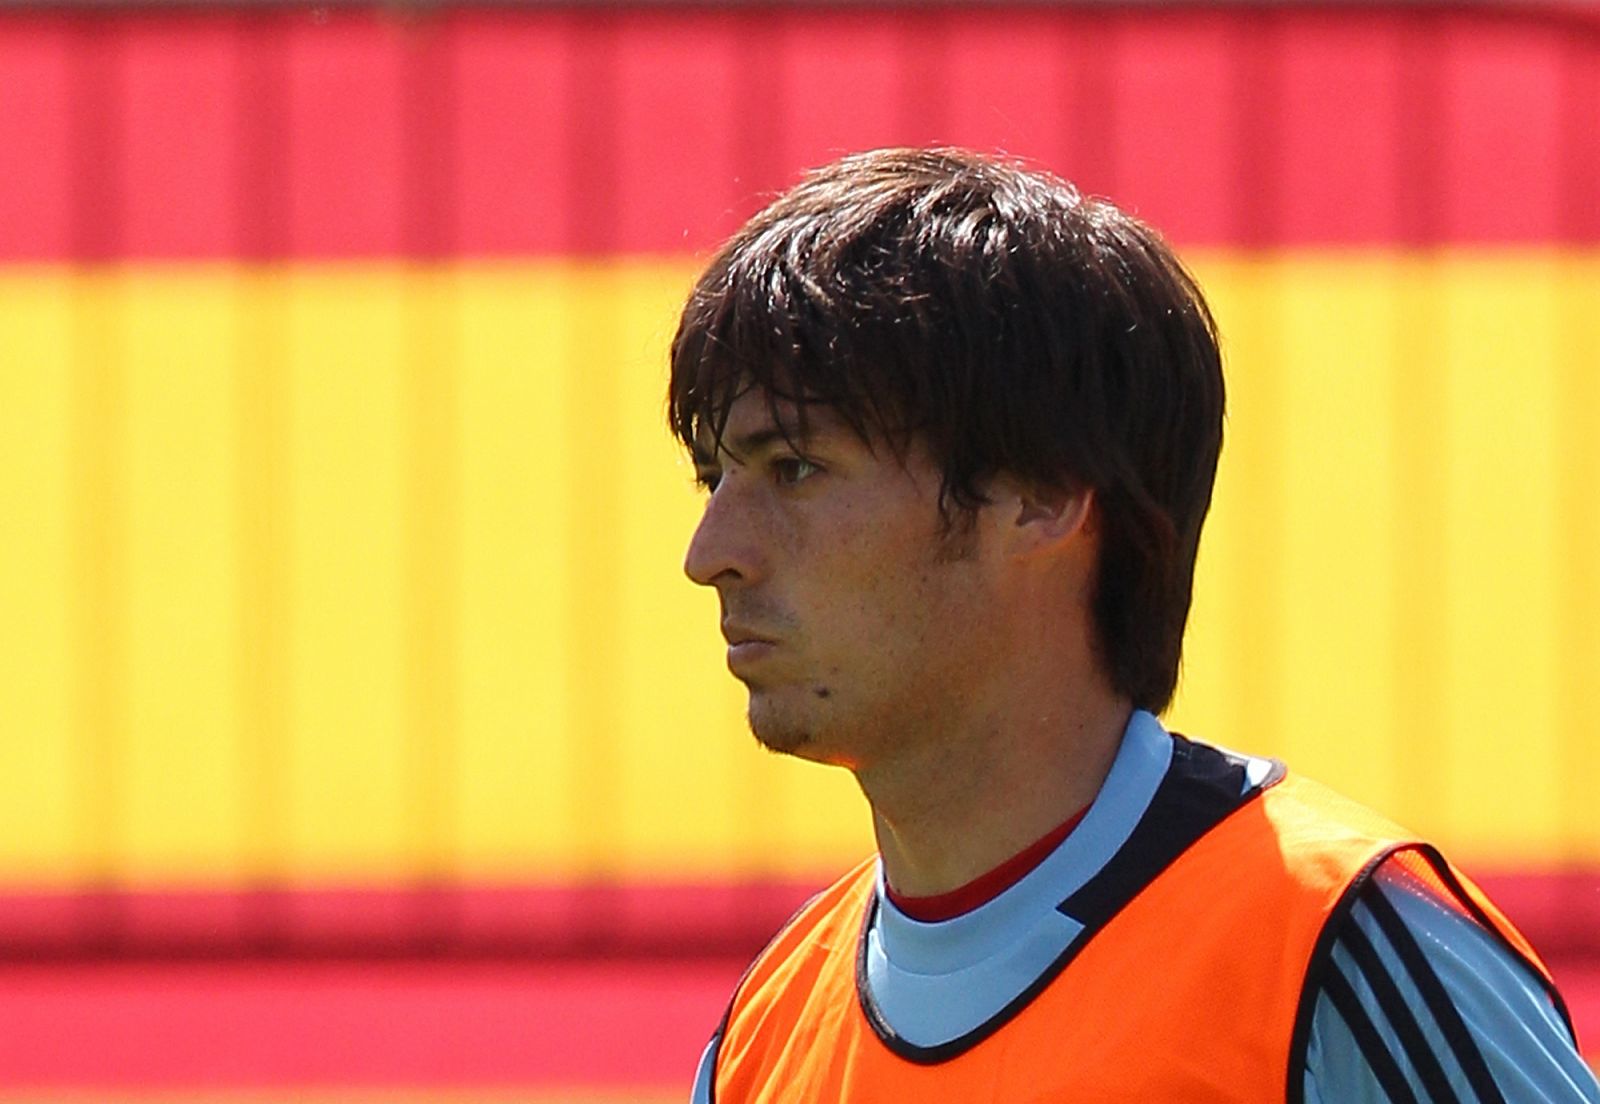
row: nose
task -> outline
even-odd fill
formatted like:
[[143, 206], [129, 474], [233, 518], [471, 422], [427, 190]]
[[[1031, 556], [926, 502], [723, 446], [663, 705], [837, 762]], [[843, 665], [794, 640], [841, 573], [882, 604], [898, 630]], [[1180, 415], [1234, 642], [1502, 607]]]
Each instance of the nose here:
[[722, 587], [750, 582], [756, 578], [762, 561], [758, 533], [748, 502], [743, 502], [734, 478], [726, 474], [707, 500], [703, 515], [687, 549], [684, 565], [685, 574], [698, 585]]

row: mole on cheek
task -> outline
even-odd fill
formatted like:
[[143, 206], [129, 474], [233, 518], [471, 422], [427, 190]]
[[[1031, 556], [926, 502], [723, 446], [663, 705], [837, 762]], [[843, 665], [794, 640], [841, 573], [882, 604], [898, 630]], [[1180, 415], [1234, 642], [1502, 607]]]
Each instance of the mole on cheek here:
[[827, 699], [831, 697], [831, 689], [820, 686], [813, 688], [814, 695], [820, 699]]

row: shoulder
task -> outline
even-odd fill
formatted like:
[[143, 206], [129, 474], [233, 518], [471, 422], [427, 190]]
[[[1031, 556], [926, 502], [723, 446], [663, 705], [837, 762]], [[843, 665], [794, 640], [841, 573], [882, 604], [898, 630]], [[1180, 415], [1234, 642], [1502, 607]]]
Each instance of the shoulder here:
[[877, 883], [878, 861], [875, 857], [864, 861], [803, 904], [780, 928], [764, 949], [754, 959], [736, 990], [734, 999], [794, 964], [795, 959], [818, 942], [818, 937], [839, 928], [860, 924], [863, 905]]
[[722, 1018], [702, 1054], [696, 1073], [692, 1097], [693, 1104], [713, 1104], [718, 1061], [734, 1015], [748, 1005], [751, 993], [793, 980], [788, 975], [794, 959], [819, 944], [818, 933], [838, 923], [854, 903], [862, 900], [875, 884], [878, 864], [874, 857], [864, 861], [826, 888], [809, 899], [784, 923], [762, 951], [754, 958], [734, 988]]
[[1359, 885], [1346, 910], [1332, 918], [1325, 949], [1307, 977], [1307, 996], [1314, 1002], [1300, 1088], [1305, 1102], [1441, 1100], [1484, 1101], [1600, 1101], [1600, 1091], [1579, 1053], [1558, 995], [1539, 966], [1525, 957], [1504, 934], [1446, 897], [1444, 888], [1391, 856]]

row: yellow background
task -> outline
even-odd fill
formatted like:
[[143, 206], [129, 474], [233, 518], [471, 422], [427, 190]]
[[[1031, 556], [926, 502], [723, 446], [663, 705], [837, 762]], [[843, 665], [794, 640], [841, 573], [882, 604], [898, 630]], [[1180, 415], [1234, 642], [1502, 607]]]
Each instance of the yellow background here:
[[[665, 347], [695, 263], [629, 259], [591, 263], [4, 269], [0, 283], [0, 887], [378, 884], [422, 876], [494, 882], [809, 876], [835, 871], [871, 845], [864, 808], [847, 775], [760, 754], [742, 727], [742, 693], [724, 669], [714, 600], [681, 577], [681, 553], [700, 509], [690, 472], [664, 430]], [[1193, 257], [1223, 328], [1231, 391], [1228, 439], [1207, 535], [1174, 727], [1237, 748], [1274, 754], [1429, 833], [1469, 862], [1545, 866], [1600, 861], [1600, 770], [1586, 725], [1600, 660], [1600, 256], [1592, 251], [1300, 252], [1266, 258], [1214, 252]]]

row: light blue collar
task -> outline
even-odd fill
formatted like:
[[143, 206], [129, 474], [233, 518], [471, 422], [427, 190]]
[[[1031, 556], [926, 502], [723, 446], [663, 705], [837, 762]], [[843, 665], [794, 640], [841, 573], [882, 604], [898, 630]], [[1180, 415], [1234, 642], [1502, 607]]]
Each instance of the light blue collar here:
[[1082, 925], [1058, 911], [1056, 907], [1093, 877], [1122, 847], [1140, 821], [1167, 772], [1173, 753], [1173, 740], [1153, 714], [1137, 710], [1129, 720], [1111, 770], [1083, 820], [1057, 848], [1020, 881], [981, 907], [948, 921], [925, 923], [912, 919], [890, 903], [885, 892], [881, 860], [877, 872], [878, 909], [864, 949], [868, 992], [878, 1012], [900, 1037], [917, 1046], [935, 1046], [962, 1035], [996, 1014], [1041, 976], [1082, 931]]

